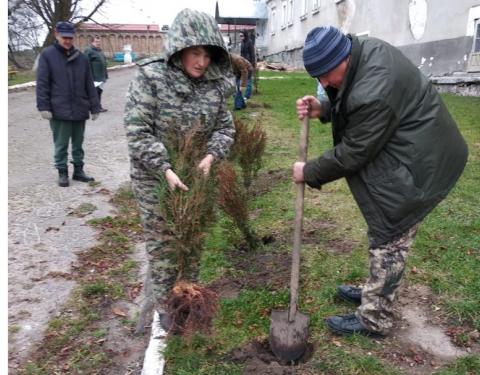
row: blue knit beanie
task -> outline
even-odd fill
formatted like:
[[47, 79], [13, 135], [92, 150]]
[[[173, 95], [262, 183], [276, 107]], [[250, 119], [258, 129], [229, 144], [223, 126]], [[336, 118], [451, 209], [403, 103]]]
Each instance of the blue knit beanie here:
[[308, 33], [303, 50], [303, 55], [304, 65], [308, 73], [314, 78], [324, 75], [336, 67], [350, 54], [351, 48], [351, 40], [344, 35], [341, 31], [331, 26], [326, 27], [316, 27]]

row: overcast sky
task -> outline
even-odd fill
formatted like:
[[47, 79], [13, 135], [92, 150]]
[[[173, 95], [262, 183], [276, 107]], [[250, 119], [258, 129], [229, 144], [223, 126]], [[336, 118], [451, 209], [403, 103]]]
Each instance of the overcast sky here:
[[[107, 23], [130, 23], [134, 24], [141, 23], [151, 23], [161, 25], [170, 25], [178, 12], [185, 8], [195, 9], [215, 16], [215, 10], [216, 0], [121, 0], [107, 0], [107, 4], [101, 8], [101, 12], [94, 16], [95, 21]], [[93, 4], [95, 0], [85, 0], [81, 3], [88, 9], [89, 4]], [[243, 0], [235, 0], [240, 3]]]

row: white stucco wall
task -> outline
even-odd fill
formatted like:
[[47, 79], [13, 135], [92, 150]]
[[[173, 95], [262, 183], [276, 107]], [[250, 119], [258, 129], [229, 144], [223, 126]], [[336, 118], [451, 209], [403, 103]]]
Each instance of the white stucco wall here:
[[[293, 23], [282, 29], [281, 24], [283, 0], [267, 0], [269, 20], [256, 29], [262, 34], [257, 39], [263, 48], [263, 55], [272, 56], [274, 60], [285, 59], [288, 51], [292, 51], [289, 62], [298, 67], [302, 67], [300, 50], [309, 31], [316, 26], [333, 25], [348, 33], [368, 35], [382, 39], [411, 53], [421, 66], [421, 57], [437, 59], [444, 57], [453, 60], [445, 63], [445, 70], [463, 69], [466, 62], [465, 54], [469, 54], [468, 45], [472, 43], [473, 24], [480, 11], [480, 0], [323, 0], [319, 0], [319, 12], [312, 12], [312, 0], [307, 0], [307, 12], [305, 17], [301, 17], [303, 0], [293, 0]], [[275, 33], [271, 35], [271, 11], [273, 7], [276, 11], [276, 24]], [[428, 50], [428, 56], [423, 56], [422, 45]], [[451, 51], [456, 56], [447, 56]], [[288, 9], [290, 0], [286, 0]], [[438, 53], [434, 56], [438, 44]]]
[[[261, 38], [265, 45], [269, 47], [269, 52], [278, 52], [285, 49], [285, 45], [292, 48], [302, 45], [309, 30], [317, 26], [326, 25], [332, 25], [340, 28], [347, 32], [358, 33], [368, 31], [370, 36], [378, 37], [398, 46], [462, 37], [473, 33], [473, 20], [480, 11], [474, 7], [480, 7], [480, 0], [376, 0], [319, 0], [319, 13], [312, 13], [312, 0], [306, 0], [308, 10], [304, 19], [301, 18], [303, 0], [294, 0], [293, 24], [281, 29], [282, 4], [284, 0], [266, 0], [270, 18], [272, 7], [276, 8], [277, 27], [274, 35], [270, 34], [271, 19], [267, 20], [266, 30]], [[422, 3], [426, 4], [426, 16], [424, 33], [420, 39], [414, 39], [409, 11], [418, 20], [422, 14]], [[289, 0], [286, 1], [288, 9]]]

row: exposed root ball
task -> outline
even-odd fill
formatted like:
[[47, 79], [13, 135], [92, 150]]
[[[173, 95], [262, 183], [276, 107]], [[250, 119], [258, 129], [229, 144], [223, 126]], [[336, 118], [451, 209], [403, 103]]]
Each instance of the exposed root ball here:
[[196, 284], [180, 281], [172, 289], [167, 300], [167, 310], [169, 314], [171, 322], [169, 333], [178, 334], [188, 336], [197, 331], [204, 333], [209, 333], [212, 321], [216, 313], [218, 306], [218, 297], [216, 293], [206, 288]]

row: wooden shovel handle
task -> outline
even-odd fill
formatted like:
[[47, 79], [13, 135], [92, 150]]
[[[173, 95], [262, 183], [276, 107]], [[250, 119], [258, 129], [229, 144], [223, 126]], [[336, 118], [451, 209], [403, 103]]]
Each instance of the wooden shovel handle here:
[[[288, 317], [290, 323], [294, 320], [297, 309], [298, 297], [299, 275], [301, 242], [303, 225], [303, 216], [304, 198], [305, 182], [296, 184], [297, 193], [296, 191], [295, 212], [294, 235], [292, 261], [290, 291], [290, 305]], [[302, 123], [300, 138], [299, 157], [299, 161], [306, 162], [307, 160], [308, 138], [309, 125], [308, 124], [309, 118], [305, 117]]]

